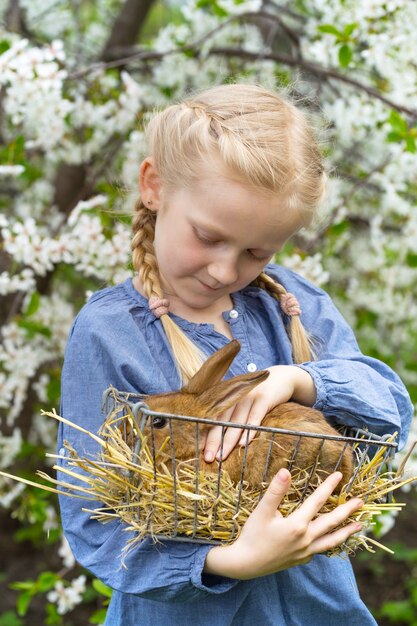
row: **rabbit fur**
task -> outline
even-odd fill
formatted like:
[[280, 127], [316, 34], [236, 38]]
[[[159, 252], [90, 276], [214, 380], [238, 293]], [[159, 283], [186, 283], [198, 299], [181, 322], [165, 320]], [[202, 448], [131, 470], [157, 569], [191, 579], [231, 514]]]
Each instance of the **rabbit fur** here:
[[[233, 340], [209, 357], [200, 369], [184, 387], [177, 391], [148, 396], [143, 399], [151, 410], [157, 412], [215, 419], [245, 396], [248, 392], [267, 378], [270, 373], [266, 370], [240, 375], [225, 381], [221, 380], [240, 349], [239, 341]], [[279, 469], [288, 467], [298, 439], [296, 435], [276, 434], [270, 455], [267, 471], [265, 465], [270, 445], [271, 433], [259, 431], [248, 445], [244, 478], [252, 488], [260, 488], [262, 484], [268, 483]], [[353, 473], [353, 451], [341, 441], [302, 437], [297, 448], [293, 468], [309, 470], [316, 464], [314, 475], [311, 482], [317, 481], [317, 476], [323, 479], [337, 468], [343, 475], [338, 490], [349, 481]], [[292, 402], [287, 402], [271, 409], [262, 420], [262, 426], [334, 436], [341, 436], [327, 421], [320, 411]], [[172, 419], [171, 433], [176, 462], [196, 458], [196, 423]], [[169, 418], [155, 416], [148, 418], [144, 433], [149, 435], [151, 430], [157, 451], [170, 435]], [[222, 463], [222, 469], [227, 471], [231, 479], [235, 484], [242, 479], [242, 462], [245, 448], [237, 445]], [[207, 434], [212, 425], [202, 423], [198, 425], [199, 435], [198, 466], [203, 472], [217, 472], [219, 464], [216, 460], [211, 463], [204, 462], [203, 451]], [[168, 444], [164, 463], [171, 465], [171, 449]]]

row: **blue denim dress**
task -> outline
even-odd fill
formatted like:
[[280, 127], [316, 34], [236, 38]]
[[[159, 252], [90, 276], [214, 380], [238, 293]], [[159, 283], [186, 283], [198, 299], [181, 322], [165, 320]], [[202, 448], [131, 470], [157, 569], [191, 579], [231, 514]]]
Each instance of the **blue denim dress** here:
[[[365, 626], [377, 623], [360, 599], [349, 559], [316, 555], [309, 563], [254, 580], [241, 581], [202, 573], [209, 545], [171, 541], [157, 544], [146, 538], [130, 553], [122, 567], [120, 554], [131, 534], [117, 521], [103, 525], [81, 510], [86, 502], [64, 496], [60, 498], [63, 527], [76, 559], [114, 590], [105, 624], [109, 626], [184, 626], [190, 624], [205, 626], [342, 626]], [[161, 323], [148, 309], [147, 300], [138, 293], [130, 280], [95, 293], [76, 318], [68, 340], [62, 377], [61, 415], [95, 433], [103, 421], [101, 407], [102, 393], [110, 384], [120, 390], [150, 394], [179, 388], [180, 382]], [[312, 375], [317, 389], [316, 407], [344, 424], [368, 428], [376, 434], [399, 432], [401, 444], [406, 440], [413, 410], [409, 397], [400, 379], [387, 365], [361, 353], [351, 330], [326, 293], [291, 271], [277, 265], [268, 265], [265, 271], [298, 297], [301, 305], [303, 324], [315, 339], [318, 359], [299, 365]], [[234, 376], [252, 369], [292, 363], [291, 348], [279, 304], [263, 290], [250, 286], [232, 295], [233, 309], [222, 314], [242, 346], [226, 377]], [[210, 324], [195, 324], [173, 315], [176, 322], [206, 354], [210, 354], [230, 341]], [[58, 438], [58, 451], [62, 450], [65, 439], [81, 454], [94, 455], [97, 451], [94, 440], [61, 423]]]

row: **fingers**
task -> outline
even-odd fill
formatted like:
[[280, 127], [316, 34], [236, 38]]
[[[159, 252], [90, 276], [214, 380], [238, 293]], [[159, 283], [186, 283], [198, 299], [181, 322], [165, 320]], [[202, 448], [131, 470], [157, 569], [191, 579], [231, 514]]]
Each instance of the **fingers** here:
[[[224, 429], [226, 428], [218, 426], [211, 429], [208, 434], [205, 446], [204, 458], [207, 462], [211, 462], [215, 458], [220, 459], [220, 446], [222, 460], [225, 460], [238, 443], [243, 447], [252, 441], [256, 435], [256, 430], [242, 429], [235, 427]], [[260, 425], [268, 409], [263, 401], [255, 401], [249, 396], [247, 396], [220, 416], [221, 421], [227, 421], [238, 424]], [[222, 443], [222, 431], [224, 434]]]
[[352, 515], [363, 506], [363, 501], [358, 498], [352, 498], [352, 499], [343, 504], [338, 506], [333, 510], [331, 512], [322, 514], [312, 521], [311, 525], [314, 532], [317, 536], [328, 533], [348, 519]]
[[331, 494], [339, 483], [342, 477], [341, 472], [335, 472], [329, 476], [301, 506], [290, 517], [300, 517], [307, 523], [309, 535], [311, 539], [311, 543], [309, 547], [309, 553], [314, 554], [328, 551], [344, 543], [353, 534], [362, 528], [362, 524], [358, 522], [347, 523], [343, 527], [337, 528], [348, 520], [351, 515], [363, 506], [363, 501], [358, 498], [353, 498], [343, 504], [336, 507], [330, 512], [319, 515], [318, 514]]
[[[227, 457], [237, 444], [243, 434], [245, 436], [247, 432], [241, 429], [233, 427], [226, 429], [221, 454], [223, 460], [227, 458]], [[248, 415], [252, 402], [245, 397], [239, 404], [234, 406], [231, 414], [228, 419], [232, 423], [239, 423], [246, 424]], [[215, 458], [220, 459], [220, 451], [219, 449]]]
[[311, 551], [316, 554], [324, 553], [345, 543], [352, 535], [361, 530], [362, 524], [355, 522], [351, 522], [351, 523], [319, 538], [311, 544]]
[[[225, 437], [225, 427], [219, 426], [215, 426], [209, 430], [205, 444], [204, 453], [204, 458], [206, 462], [212, 462], [216, 457], [222, 444], [222, 437]], [[232, 415], [235, 407], [231, 407], [231, 408], [224, 412], [219, 419], [222, 421], [230, 421]], [[223, 459], [224, 457], [224, 438], [223, 440]], [[239, 429], [235, 429], [240, 433], [241, 432]]]
[[[246, 422], [248, 424], [256, 425], [257, 426], [261, 424], [263, 419], [268, 411], [268, 406], [260, 399], [254, 401], [250, 406]], [[244, 430], [238, 442], [240, 446], [244, 446], [251, 442], [256, 435], [256, 430]]]
[[304, 516], [308, 519], [312, 520], [320, 511], [341, 480], [343, 476], [341, 472], [334, 472], [328, 476], [324, 482], [320, 486], [316, 488], [312, 495], [305, 500], [298, 510], [299, 514]]
[[270, 483], [256, 509], [261, 515], [270, 515], [274, 517], [278, 515], [282, 517], [277, 510], [284, 497], [290, 488], [291, 480], [291, 473], [286, 469], [280, 469]]

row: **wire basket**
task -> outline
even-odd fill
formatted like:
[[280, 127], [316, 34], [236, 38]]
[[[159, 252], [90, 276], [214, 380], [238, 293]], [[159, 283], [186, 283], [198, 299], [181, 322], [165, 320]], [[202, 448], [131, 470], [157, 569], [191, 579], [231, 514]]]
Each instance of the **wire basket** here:
[[[360, 514], [360, 522], [371, 523], [373, 516], [390, 507], [392, 490], [398, 486], [392, 470], [392, 461], [397, 445], [393, 435], [377, 436], [363, 430], [343, 428], [338, 435], [323, 435], [263, 426], [246, 425], [152, 411], [146, 404], [142, 395], [121, 392], [109, 387], [103, 395], [103, 408], [107, 416], [100, 434], [104, 440], [110, 440], [127, 459], [126, 464], [113, 462], [115, 457], [102, 452], [101, 464], [108, 469], [118, 467], [119, 480], [114, 485], [113, 502], [118, 501], [117, 515], [127, 523], [130, 529], [136, 531], [135, 541], [151, 535], [155, 540], [166, 539], [214, 544], [234, 542], [244, 523], [261, 498], [267, 486], [266, 481], [272, 448], [283, 435], [294, 437], [293, 450], [287, 466], [292, 475], [292, 487], [285, 500], [280, 506], [281, 514], [287, 515], [297, 508], [324, 478], [319, 478], [319, 454], [326, 440], [342, 441], [342, 452], [332, 471], [337, 471], [344, 453], [349, 448], [353, 451], [354, 471], [349, 481], [340, 492], [332, 495], [327, 504], [329, 510], [351, 497], [361, 496], [365, 503]], [[246, 432], [246, 443], [241, 450], [240, 479], [233, 482], [225, 471], [221, 452], [227, 428], [237, 428]], [[253, 430], [269, 434], [269, 447], [264, 460], [263, 479], [258, 486], [250, 485], [246, 479], [248, 468], [249, 433]], [[199, 452], [201, 441], [198, 426], [202, 423], [221, 427], [220, 460], [211, 465], [217, 471], [208, 473], [200, 467]], [[187, 460], [177, 460], [176, 453], [174, 421], [193, 423], [195, 437], [195, 453]], [[297, 456], [305, 437], [320, 440], [316, 459], [309, 467], [301, 468], [297, 466]], [[155, 446], [155, 431], [159, 419], [167, 420], [168, 436], [163, 446]], [[114, 504], [90, 511], [91, 516], [103, 522], [114, 515]]]

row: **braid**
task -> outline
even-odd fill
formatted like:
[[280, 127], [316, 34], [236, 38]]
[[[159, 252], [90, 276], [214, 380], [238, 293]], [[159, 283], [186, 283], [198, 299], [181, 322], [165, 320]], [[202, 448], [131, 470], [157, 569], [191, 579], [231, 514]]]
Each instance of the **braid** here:
[[[163, 298], [163, 291], [161, 286], [158, 266], [153, 244], [156, 218], [156, 214], [148, 209], [139, 197], [135, 206], [135, 213], [132, 223], [133, 236], [131, 245], [133, 266], [138, 273], [145, 293], [148, 299], [154, 296]], [[198, 348], [183, 332], [167, 314], [163, 314], [160, 318], [169, 343], [171, 347], [178, 372], [183, 382], [186, 383], [200, 368], [205, 359], [204, 355]]]
[[154, 295], [158, 297], [162, 297], [162, 292], [160, 284], [157, 264], [153, 244], [156, 215], [145, 206], [140, 198], [138, 199], [135, 206], [135, 215], [132, 224], [133, 236], [131, 244], [133, 266], [137, 270], [145, 292], [148, 297]]
[[[299, 317], [292, 315], [289, 328], [289, 337], [291, 342], [294, 361], [296, 363], [300, 363], [314, 359], [314, 352], [312, 348], [312, 339], [304, 328]], [[282, 297], [288, 293], [284, 286], [274, 280], [263, 271], [252, 284], [268, 292], [273, 297], [280, 302]]]
[[182, 104], [187, 108], [193, 111], [194, 115], [198, 118], [203, 119], [207, 121], [211, 132], [215, 139], [219, 140], [221, 136], [227, 134], [231, 130], [223, 123], [227, 119], [224, 115], [208, 110], [206, 106], [197, 102], [186, 101]]

